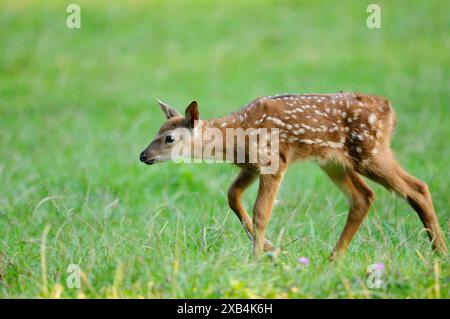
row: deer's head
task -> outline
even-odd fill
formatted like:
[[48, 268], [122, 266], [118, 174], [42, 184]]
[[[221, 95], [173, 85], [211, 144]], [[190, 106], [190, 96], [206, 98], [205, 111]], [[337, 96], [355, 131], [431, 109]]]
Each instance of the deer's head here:
[[196, 101], [191, 102], [187, 107], [184, 116], [167, 104], [159, 100], [157, 100], [162, 112], [166, 115], [166, 120], [157, 133], [155, 137], [145, 150], [141, 152], [139, 160], [147, 164], [151, 165], [157, 162], [165, 161], [174, 159], [172, 150], [181, 143], [191, 143], [185, 137], [186, 131], [193, 135], [194, 133], [194, 127], [196, 126], [199, 119], [198, 105]]

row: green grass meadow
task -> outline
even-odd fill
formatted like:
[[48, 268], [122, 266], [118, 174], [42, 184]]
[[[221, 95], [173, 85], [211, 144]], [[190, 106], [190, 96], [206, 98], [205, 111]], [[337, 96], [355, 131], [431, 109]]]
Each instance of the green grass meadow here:
[[[417, 214], [403, 201], [369, 181], [376, 194], [375, 205], [349, 247], [346, 257], [336, 264], [329, 263], [329, 255], [343, 227], [347, 212], [346, 199], [313, 162], [292, 166], [286, 176], [266, 234], [282, 250], [277, 258], [253, 259], [251, 243], [228, 205], [225, 192], [239, 169], [230, 165], [163, 163], [148, 167], [138, 161], [139, 153], [149, 144], [164, 118], [155, 101], [157, 97], [178, 107], [181, 112], [192, 99], [198, 100], [201, 118], [219, 117], [237, 109], [257, 96], [282, 93], [358, 91], [386, 96], [391, 100], [399, 118], [392, 146], [401, 164], [411, 173], [429, 184], [445, 238], [450, 239], [450, 124], [450, 4], [446, 1], [376, 1], [381, 7], [382, 29], [368, 29], [366, 6], [373, 1], [76, 1], [81, 7], [81, 29], [66, 28], [66, 7], [73, 1], [0, 1], [0, 298], [403, 298], [450, 298], [450, 275], [449, 258], [435, 256]], [[367, 266], [380, 262], [386, 266], [381, 289], [367, 288]], [[81, 288], [70, 288], [71, 263], [81, 268]], [[257, 191], [256, 184], [244, 195], [249, 212]], [[310, 259], [310, 267], [302, 267], [296, 260], [303, 255]]]

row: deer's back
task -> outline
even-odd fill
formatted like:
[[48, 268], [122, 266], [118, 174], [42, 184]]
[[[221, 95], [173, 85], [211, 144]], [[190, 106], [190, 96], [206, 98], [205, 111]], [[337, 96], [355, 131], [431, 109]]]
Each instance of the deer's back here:
[[238, 113], [246, 127], [265, 128], [279, 128], [281, 146], [286, 149], [293, 149], [297, 157], [302, 158], [326, 158], [337, 153], [346, 157], [355, 163], [376, 155], [382, 148], [389, 147], [390, 139], [396, 120], [395, 114], [388, 100], [382, 97], [355, 93], [339, 93], [337, 94], [305, 94], [301, 95], [291, 94], [279, 95], [259, 98], [251, 102]]

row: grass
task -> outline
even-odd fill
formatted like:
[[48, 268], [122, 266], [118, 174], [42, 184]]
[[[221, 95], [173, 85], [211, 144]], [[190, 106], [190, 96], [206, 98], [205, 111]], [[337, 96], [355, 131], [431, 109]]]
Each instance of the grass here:
[[[360, 91], [387, 96], [394, 104], [399, 120], [393, 144], [400, 162], [413, 174], [428, 183], [433, 194], [435, 207], [447, 241], [450, 228], [449, 148], [450, 52], [449, 4], [441, 1], [378, 1], [382, 9], [382, 29], [370, 30], [365, 26], [367, 1], [259, 1], [237, 2], [131, 1], [126, 4], [80, 0], [82, 29], [70, 30], [65, 27], [65, 1], [9, 1], [0, 5], [0, 298], [77, 297], [214, 298], [218, 297], [327, 298], [449, 298], [450, 276], [448, 258], [434, 257], [418, 216], [403, 202], [372, 183], [377, 196], [374, 207], [340, 263], [330, 264], [327, 258], [346, 220], [346, 200], [311, 162], [292, 167], [286, 177], [267, 234], [283, 252], [275, 259], [253, 260], [249, 240], [226, 203], [226, 189], [238, 169], [224, 164], [186, 165], [167, 163], [148, 168], [138, 162], [138, 154], [150, 141], [164, 118], [153, 100], [159, 97], [183, 109], [193, 99], [198, 99], [202, 118], [222, 116], [258, 96], [284, 92], [315, 92]], [[366, 288], [367, 266], [377, 262], [387, 265], [382, 289]], [[78, 264], [82, 270], [81, 289], [67, 287], [69, 264]], [[296, 259], [305, 255], [312, 261], [309, 268], [301, 268]], [[255, 185], [244, 196], [250, 208], [256, 191]]]

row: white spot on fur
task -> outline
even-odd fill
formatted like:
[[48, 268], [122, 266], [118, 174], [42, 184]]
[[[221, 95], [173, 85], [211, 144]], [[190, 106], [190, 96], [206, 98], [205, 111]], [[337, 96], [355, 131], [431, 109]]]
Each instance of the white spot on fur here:
[[374, 125], [377, 119], [376, 115], [373, 113], [372, 112], [368, 118], [368, 120], [369, 124]]

